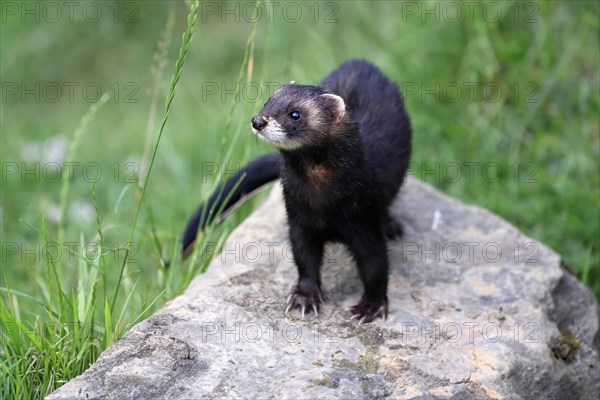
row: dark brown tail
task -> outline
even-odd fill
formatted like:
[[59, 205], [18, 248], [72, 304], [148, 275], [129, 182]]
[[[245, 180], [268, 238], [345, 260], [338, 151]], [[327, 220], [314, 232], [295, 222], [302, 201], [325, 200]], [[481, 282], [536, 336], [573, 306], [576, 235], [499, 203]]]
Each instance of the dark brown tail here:
[[247, 164], [214, 191], [206, 202], [201, 204], [194, 215], [189, 220], [183, 236], [182, 255], [184, 260], [191, 253], [198, 231], [203, 229], [218, 217], [217, 223], [222, 220], [263, 186], [279, 178], [281, 173], [281, 157], [279, 153], [272, 153], [260, 157]]

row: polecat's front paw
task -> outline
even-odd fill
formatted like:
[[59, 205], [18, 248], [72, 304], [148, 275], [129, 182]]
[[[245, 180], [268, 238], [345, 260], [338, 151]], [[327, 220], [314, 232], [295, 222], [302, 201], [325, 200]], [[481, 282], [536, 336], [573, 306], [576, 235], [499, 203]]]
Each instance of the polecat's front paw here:
[[388, 313], [387, 300], [370, 301], [361, 298], [361, 301], [356, 305], [350, 308], [350, 312], [354, 315], [350, 319], [357, 319], [359, 324], [368, 323], [379, 317], [386, 319]]
[[315, 287], [307, 290], [303, 290], [298, 286], [296, 285], [288, 297], [287, 302], [287, 306], [285, 312], [287, 314], [291, 310], [298, 308], [301, 311], [302, 319], [307, 311], [309, 312], [313, 311], [317, 317], [322, 299], [319, 289]]

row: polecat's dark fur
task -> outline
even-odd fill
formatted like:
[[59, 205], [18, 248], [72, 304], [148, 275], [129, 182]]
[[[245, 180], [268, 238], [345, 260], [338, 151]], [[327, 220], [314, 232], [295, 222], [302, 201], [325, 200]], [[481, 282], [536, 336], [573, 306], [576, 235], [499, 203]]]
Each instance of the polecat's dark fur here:
[[317, 311], [322, 300], [320, 272], [325, 241], [345, 242], [354, 257], [364, 286], [364, 293], [359, 303], [351, 309], [353, 317], [364, 323], [387, 315], [388, 264], [386, 238], [401, 233], [400, 225], [388, 216], [388, 208], [403, 182], [410, 157], [411, 129], [399, 90], [377, 67], [363, 60], [352, 60], [343, 64], [322, 81], [321, 86], [285, 84], [267, 101], [260, 113], [252, 119], [253, 132], [263, 140], [278, 148], [281, 152], [255, 160], [233, 177], [202, 206], [188, 224], [184, 238], [184, 250], [193, 242], [203, 214], [207, 215], [200, 227], [213, 218], [207, 210], [222, 206], [219, 201], [228, 194], [227, 188], [232, 188], [245, 173], [247, 178], [242, 181], [223, 208], [228, 210], [240, 197], [281, 175], [294, 259], [298, 269], [299, 280], [288, 299], [287, 310], [297, 308], [302, 311]]

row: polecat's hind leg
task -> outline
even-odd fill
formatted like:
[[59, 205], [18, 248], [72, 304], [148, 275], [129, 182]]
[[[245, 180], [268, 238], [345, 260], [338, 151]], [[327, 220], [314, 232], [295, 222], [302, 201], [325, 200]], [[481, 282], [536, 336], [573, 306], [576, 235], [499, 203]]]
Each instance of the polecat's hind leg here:
[[398, 239], [402, 238], [403, 234], [403, 230], [402, 223], [396, 220], [390, 215], [388, 215], [387, 219], [384, 226], [384, 231], [388, 239], [392, 240], [394, 239]]
[[292, 245], [292, 250], [299, 277], [298, 284], [294, 287], [287, 300], [286, 313], [291, 310], [297, 308], [301, 311], [302, 317], [308, 312], [313, 312], [317, 315], [322, 301], [320, 271], [321, 264], [323, 256], [324, 241], [316, 238], [314, 234], [290, 225], [290, 237]]
[[349, 309], [353, 314], [352, 319], [357, 319], [360, 324], [370, 322], [379, 317], [386, 318], [388, 310], [387, 305], [388, 266], [387, 247], [384, 236], [378, 227], [363, 227], [363, 229], [357, 230], [349, 237], [349, 248], [353, 255], [356, 261], [360, 276], [364, 286], [364, 293], [359, 303]]

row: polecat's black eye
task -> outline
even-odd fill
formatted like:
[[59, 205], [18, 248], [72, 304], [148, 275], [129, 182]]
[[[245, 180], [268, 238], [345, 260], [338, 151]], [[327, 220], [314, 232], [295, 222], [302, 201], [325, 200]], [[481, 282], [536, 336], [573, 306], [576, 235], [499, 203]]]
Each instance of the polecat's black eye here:
[[301, 116], [300, 112], [296, 111], [294, 111], [290, 113], [290, 117], [294, 120], [298, 120], [302, 117]]

